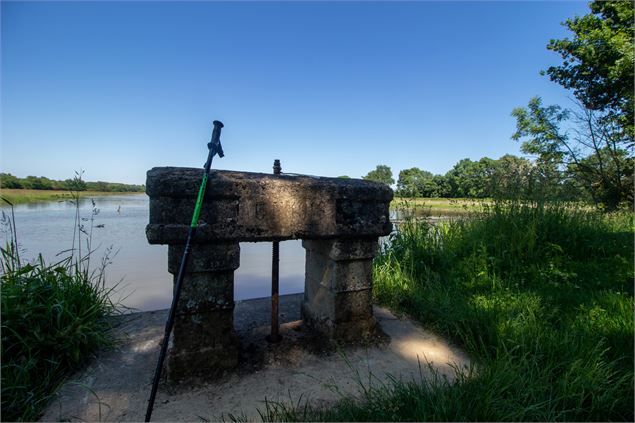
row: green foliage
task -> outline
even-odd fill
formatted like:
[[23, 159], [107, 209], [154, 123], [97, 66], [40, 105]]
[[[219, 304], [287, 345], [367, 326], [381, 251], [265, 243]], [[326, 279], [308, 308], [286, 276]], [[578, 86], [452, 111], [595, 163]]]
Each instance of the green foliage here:
[[568, 118], [571, 113], [567, 110], [563, 110], [561, 106], [553, 105], [546, 107], [542, 107], [542, 100], [538, 97], [533, 97], [529, 103], [527, 109], [521, 108], [517, 108], [512, 111], [512, 115], [517, 119], [517, 130], [512, 138], [517, 140], [526, 135], [532, 138], [522, 144], [523, 152], [539, 156], [542, 160], [551, 159], [557, 162], [561, 162], [564, 153], [559, 145], [567, 140], [567, 135], [562, 133], [560, 129], [560, 124]]
[[28, 189], [47, 190], [57, 189], [61, 188], [57, 185], [57, 181], [53, 181], [45, 177], [28, 176], [24, 179], [23, 186]]
[[64, 182], [51, 180], [45, 177], [28, 176], [25, 178], [18, 178], [8, 173], [0, 173], [0, 187], [10, 189], [25, 189], [48, 190], [52, 190], [65, 189]]
[[[432, 173], [413, 167], [414, 168], [400, 170], [397, 185], [397, 194], [402, 197], [416, 197], [425, 196], [423, 192], [429, 193], [430, 189], [437, 191], [430, 185], [433, 185], [433, 180], [434, 176]], [[435, 194], [427, 196], [439, 196]]]
[[13, 259], [11, 250], [3, 249], [2, 265], [4, 273], [1, 278], [2, 327], [2, 414], [5, 421], [35, 421], [52, 394], [61, 384], [65, 377], [77, 369], [90, 355], [97, 348], [109, 345], [111, 341], [108, 335], [109, 323], [105, 318], [115, 310], [108, 297], [109, 290], [75, 270], [66, 262], [46, 266], [41, 258], [35, 263], [13, 268], [9, 264]]
[[[376, 293], [379, 300], [409, 313], [465, 346], [473, 357], [481, 362], [486, 373], [480, 373], [471, 382], [492, 388], [488, 393], [499, 405], [484, 415], [475, 415], [466, 409], [467, 416], [451, 416], [458, 420], [630, 420], [633, 416], [633, 262], [633, 214], [606, 216], [592, 212], [533, 204], [499, 203], [490, 211], [481, 216], [434, 226], [411, 222], [404, 226], [378, 261], [376, 269]], [[472, 391], [471, 404], [486, 400]], [[508, 379], [503, 387], [491, 383], [502, 378]]]
[[490, 180], [488, 184], [489, 197], [500, 198], [528, 198], [533, 194], [536, 180], [536, 175], [534, 166], [527, 160], [510, 154], [506, 154], [494, 162], [490, 176]]
[[146, 189], [143, 185], [137, 185], [105, 182], [101, 181], [95, 182], [86, 182], [86, 189], [88, 190], [102, 192], [142, 192]]
[[376, 169], [369, 172], [363, 179], [378, 182], [383, 183], [390, 186], [395, 183], [390, 167], [385, 165], [377, 165]]
[[490, 190], [491, 179], [496, 165], [496, 161], [485, 157], [476, 162], [466, 159], [460, 160], [446, 175], [446, 176], [451, 187], [451, 191], [454, 197], [482, 198], [491, 196], [491, 188]]
[[[55, 391], [63, 382], [65, 377], [75, 371], [97, 349], [111, 344], [109, 316], [119, 311], [109, 298], [113, 288], [105, 288], [105, 268], [110, 262], [111, 249], [107, 249], [99, 267], [91, 269], [90, 261], [92, 253], [91, 236], [94, 218], [99, 212], [94, 207], [91, 218], [81, 218], [78, 205], [79, 196], [76, 191], [73, 199], [76, 206], [76, 214], [72, 248], [68, 257], [54, 264], [46, 264], [41, 256], [34, 263], [22, 263], [18, 252], [15, 225], [3, 212], [3, 221], [11, 238], [0, 252], [1, 334], [1, 400], [3, 421], [33, 421], [37, 419]], [[81, 180], [81, 175], [77, 174], [76, 179]], [[82, 254], [82, 244], [85, 250]]]
[[16, 189], [23, 188], [19, 178], [16, 177], [8, 173], [0, 173], [0, 188], [12, 189]]
[[[627, 147], [633, 141], [622, 136], [621, 132], [606, 126], [606, 122], [586, 108], [574, 113], [557, 105], [543, 106], [540, 98], [536, 97], [530, 100], [527, 108], [515, 108], [512, 113], [517, 122], [517, 129], [512, 138], [516, 140], [524, 139], [521, 149], [524, 153], [537, 156], [536, 165], [543, 173], [543, 185], [556, 192], [563, 187], [580, 185], [595, 202], [610, 210], [618, 208], [622, 203], [633, 203], [633, 151]], [[565, 123], [573, 123], [574, 129], [568, 131], [561, 129]]]
[[634, 174], [633, 151], [635, 133], [633, 123], [634, 105], [634, 10], [632, 1], [596, 1], [589, 4], [592, 13], [567, 20], [564, 24], [573, 34], [572, 39], [551, 40], [547, 48], [560, 54], [563, 60], [560, 65], [548, 68], [546, 72], [551, 80], [572, 91], [577, 101], [576, 112], [555, 105], [543, 106], [539, 97], [532, 98], [527, 107], [514, 109], [512, 115], [517, 119], [517, 129], [512, 138], [525, 140], [522, 146], [523, 152], [538, 156], [537, 165], [563, 181], [560, 185], [569, 188], [577, 184], [582, 186], [595, 203], [612, 211], [625, 203], [632, 207], [634, 196], [633, 178]]
[[457, 370], [457, 378], [453, 383], [440, 377], [408, 383], [396, 381], [380, 387], [362, 387], [359, 399], [346, 398], [336, 406], [319, 410], [274, 404], [267, 409], [266, 420], [367, 421], [633, 421], [633, 413], [633, 333], [633, 249], [634, 221], [632, 212], [609, 215], [569, 208], [532, 203], [498, 202], [491, 209], [466, 219], [437, 224], [409, 221], [384, 246], [374, 265], [374, 292], [377, 300], [395, 310], [405, 312], [464, 347], [476, 364], [467, 371]]
[[457, 198], [452, 191], [452, 187], [446, 175], [434, 175], [432, 179], [432, 183], [436, 186], [434, 190], [437, 196], [442, 198], [446, 198], [450, 197]]
[[434, 175], [427, 171], [415, 167], [400, 171], [397, 186], [397, 195], [401, 197], [423, 197], [427, 198], [438, 197], [447, 197], [451, 195], [451, 188], [445, 176], [441, 175]]
[[83, 172], [76, 172], [75, 177], [71, 179], [67, 179], [64, 181], [64, 185], [67, 190], [74, 192], [81, 192], [87, 190], [87, 186], [86, 182], [82, 178]]
[[81, 180], [79, 182], [75, 179], [67, 179], [63, 181], [52, 180], [45, 177], [28, 176], [25, 178], [19, 178], [7, 173], [0, 173], [0, 187], [10, 189], [24, 189], [47, 190], [61, 190], [84, 191], [89, 190], [101, 192], [142, 192], [146, 189], [144, 185], [124, 184], [99, 181], [95, 182], [88, 182]]
[[579, 186], [569, 180], [565, 180], [559, 177], [559, 172], [553, 172], [541, 162], [533, 163], [526, 159], [507, 154], [496, 160], [485, 157], [477, 161], [473, 161], [467, 158], [459, 161], [453, 168], [444, 175], [434, 175], [417, 167], [400, 171], [396, 192], [397, 196], [413, 198], [417, 197], [430, 198], [501, 198], [508, 199], [577, 200], [581, 199]]
[[633, 24], [634, 10], [632, 1], [603, 1], [590, 2], [591, 14], [567, 20], [564, 24], [574, 35], [572, 39], [551, 40], [547, 48], [560, 54], [563, 60], [562, 65], [549, 67], [546, 72], [551, 80], [568, 89], [572, 89], [575, 96], [586, 108], [596, 111], [605, 112], [607, 120], [612, 120], [618, 123], [632, 139], [634, 135], [633, 126], [634, 67], [634, 28]]

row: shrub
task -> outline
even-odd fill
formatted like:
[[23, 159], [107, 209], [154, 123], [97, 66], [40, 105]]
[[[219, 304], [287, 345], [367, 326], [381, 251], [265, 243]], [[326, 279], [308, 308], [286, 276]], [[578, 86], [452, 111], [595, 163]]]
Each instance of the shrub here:
[[[68, 258], [53, 264], [46, 264], [41, 255], [34, 263], [22, 263], [17, 249], [18, 241], [15, 237], [15, 222], [3, 216], [12, 238], [4, 248], [0, 248], [1, 340], [1, 401], [3, 421], [31, 421], [36, 420], [55, 391], [67, 376], [78, 369], [96, 349], [112, 344], [109, 316], [118, 312], [118, 307], [112, 303], [109, 296], [114, 289], [105, 287], [104, 270], [109, 261], [110, 248], [106, 252], [99, 268], [90, 269], [90, 228], [84, 228], [79, 215], [78, 198], [74, 198], [76, 209], [76, 223], [73, 247]], [[74, 248], [85, 242], [89, 253], [81, 254], [81, 249]], [[93, 215], [89, 220], [91, 227], [98, 210], [93, 208]]]

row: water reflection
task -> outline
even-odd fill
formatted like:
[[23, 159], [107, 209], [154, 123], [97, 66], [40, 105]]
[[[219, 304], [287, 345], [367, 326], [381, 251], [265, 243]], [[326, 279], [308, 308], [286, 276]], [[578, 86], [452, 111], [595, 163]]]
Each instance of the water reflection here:
[[[107, 283], [111, 286], [118, 285], [114, 300], [119, 300], [127, 307], [142, 310], [155, 310], [169, 307], [172, 296], [172, 275], [167, 272], [167, 246], [149, 245], [145, 236], [145, 227], [149, 218], [149, 198], [144, 194], [95, 197], [95, 206], [100, 210], [95, 219], [95, 225], [101, 225], [93, 229], [93, 247], [98, 246], [95, 253], [98, 263], [107, 247], [112, 246], [117, 253], [107, 271]], [[19, 205], [15, 207], [16, 224], [22, 257], [32, 261], [40, 252], [48, 263], [63, 258], [59, 253], [72, 247], [75, 207], [70, 201], [62, 200]], [[270, 296], [271, 290], [271, 243], [241, 243], [240, 267], [235, 273], [234, 296], [237, 300]], [[305, 252], [299, 240], [280, 242], [280, 294], [303, 292]], [[91, 199], [81, 199], [80, 208], [83, 217], [90, 217], [92, 206]], [[391, 210], [391, 220], [398, 222], [406, 218], [406, 214], [399, 210]], [[414, 211], [416, 217], [430, 216], [430, 210], [419, 208]], [[432, 218], [439, 218], [432, 212]], [[1, 207], [7, 213], [7, 207]]]
[[[149, 216], [149, 199], [145, 194], [95, 197], [95, 204], [99, 211], [94, 224], [102, 226], [93, 228], [93, 246], [97, 247], [95, 252], [96, 262], [102, 257], [107, 247], [112, 246], [117, 253], [106, 270], [108, 286], [118, 285], [114, 299], [131, 308], [142, 310], [155, 310], [169, 307], [172, 294], [172, 275], [167, 272], [167, 246], [147, 244], [145, 229]], [[70, 201], [53, 201], [19, 205], [14, 208], [21, 255], [24, 259], [34, 260], [40, 252], [47, 262], [58, 261], [65, 256], [58, 253], [72, 248], [75, 206]], [[241, 266], [235, 273], [235, 299], [241, 299], [270, 296], [271, 243], [241, 243]], [[301, 241], [288, 241], [280, 243], [280, 294], [303, 292], [304, 276], [304, 250], [301, 246]], [[80, 204], [81, 215], [86, 218], [90, 217], [92, 206], [91, 199], [81, 199]], [[2, 211], [9, 212], [8, 208], [2, 207]]]

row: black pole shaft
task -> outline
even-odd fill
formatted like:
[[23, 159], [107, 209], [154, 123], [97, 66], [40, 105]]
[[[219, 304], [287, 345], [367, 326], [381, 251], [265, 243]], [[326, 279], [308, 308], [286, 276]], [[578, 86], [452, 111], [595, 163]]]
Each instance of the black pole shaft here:
[[214, 155], [224, 156], [220, 140], [221, 129], [224, 125], [219, 121], [213, 121], [214, 128], [211, 140], [208, 144], [209, 153], [204, 167], [204, 171], [201, 184], [198, 195], [182, 258], [180, 264], [171, 305], [162, 343], [159, 357], [155, 371], [153, 381], [151, 392], [145, 416], [145, 422], [150, 422], [164, 360], [166, 355], [170, 334], [172, 330], [178, 302], [190, 252], [192, 240], [195, 236], [198, 224], [198, 218], [200, 211], [208, 177]]
[[[271, 315], [271, 332], [267, 339], [270, 343], [275, 343], [280, 341], [281, 337], [279, 334], [279, 241], [273, 241], [272, 246], [272, 283], [271, 296], [272, 300]], [[274, 162], [273, 170], [275, 175], [279, 175], [281, 172], [281, 167], [280, 162], [277, 158]]]
[[278, 316], [279, 314], [279, 242], [274, 241], [272, 247], [272, 299], [271, 322], [271, 342], [276, 342], [280, 341]]
[[161, 373], [167, 350], [170, 334], [174, 324], [174, 319], [184, 277], [187, 263], [191, 249], [191, 241], [196, 232], [196, 227], [190, 227], [185, 247], [181, 261], [176, 283], [172, 302], [169, 313], [168, 319], [166, 323], [164, 335], [159, 357], [155, 370], [152, 388], [146, 412], [145, 422], [150, 422]]

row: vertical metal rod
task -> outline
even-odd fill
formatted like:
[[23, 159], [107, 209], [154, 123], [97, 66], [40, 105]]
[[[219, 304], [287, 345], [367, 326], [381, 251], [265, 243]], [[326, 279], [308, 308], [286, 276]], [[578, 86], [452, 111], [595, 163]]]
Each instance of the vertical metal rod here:
[[[281, 337], [279, 334], [279, 323], [278, 319], [279, 311], [279, 241], [273, 241], [272, 246], [272, 283], [271, 296], [272, 300], [271, 315], [271, 332], [267, 339], [270, 343], [275, 343], [280, 341]], [[281, 172], [280, 160], [274, 160], [273, 173], [278, 176]]]

